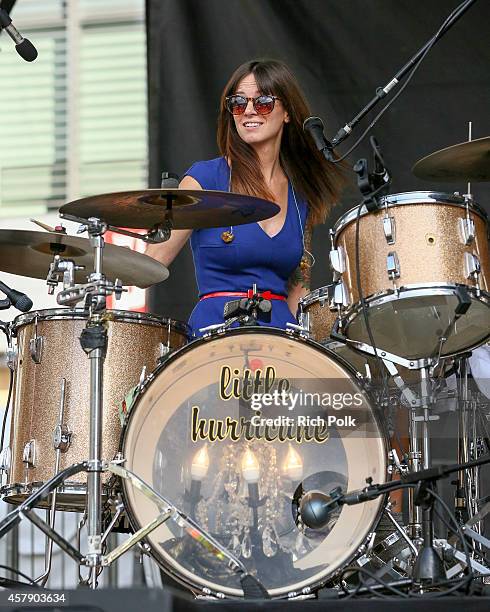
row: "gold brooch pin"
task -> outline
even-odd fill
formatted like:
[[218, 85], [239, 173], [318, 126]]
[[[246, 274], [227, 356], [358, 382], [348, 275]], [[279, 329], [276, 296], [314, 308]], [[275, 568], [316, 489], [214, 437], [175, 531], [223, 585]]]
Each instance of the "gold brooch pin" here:
[[221, 235], [221, 239], [226, 243], [231, 243], [234, 239], [234, 235], [231, 231], [227, 230], [225, 231], [223, 231]]

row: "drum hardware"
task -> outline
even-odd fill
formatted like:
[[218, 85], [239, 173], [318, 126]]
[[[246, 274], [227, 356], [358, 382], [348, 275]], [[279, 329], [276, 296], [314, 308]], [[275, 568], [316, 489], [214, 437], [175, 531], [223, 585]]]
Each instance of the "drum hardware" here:
[[256, 284], [254, 284], [249, 297], [229, 301], [225, 303], [224, 307], [223, 316], [225, 322], [229, 326], [237, 321], [240, 326], [247, 326], [256, 325], [258, 320], [267, 323], [271, 321], [272, 302], [258, 293]]
[[473, 253], [465, 253], [465, 272], [468, 279], [472, 278], [475, 284], [476, 291], [478, 297], [480, 294], [479, 278], [481, 271], [481, 267], [480, 262], [478, 256]]
[[[441, 551], [444, 561], [456, 561], [456, 564], [446, 570], [446, 575], [448, 579], [450, 579], [461, 574], [465, 567], [468, 567], [468, 560], [465, 554], [454, 546], [444, 539], [436, 539], [434, 542], [436, 548]], [[490, 574], [490, 569], [485, 565], [481, 563], [473, 557], [470, 557], [469, 562], [469, 566], [473, 572], [482, 577], [489, 576]], [[462, 529], [466, 537], [472, 538], [472, 530], [462, 526]]]
[[462, 237], [463, 243], [468, 246], [474, 242], [475, 238], [475, 225], [474, 220], [469, 217], [465, 217], [460, 219], [460, 226]]
[[55, 255], [53, 261], [50, 265], [49, 271], [46, 280], [48, 287], [48, 294], [52, 295], [59, 282], [62, 282], [64, 290], [74, 287], [75, 283], [75, 273], [85, 269], [85, 266], [75, 264], [74, 260], [70, 259], [64, 259], [59, 255]]
[[388, 456], [390, 463], [388, 466], [388, 473], [391, 474], [398, 472], [399, 474], [403, 474], [409, 471], [409, 468], [405, 461], [401, 462], [396, 449], [391, 449], [388, 454]]
[[[64, 422], [65, 397], [66, 387], [66, 379], [62, 377], [61, 384], [59, 415], [58, 422], [53, 432], [53, 446], [55, 450], [55, 463], [54, 476], [60, 471], [60, 454], [67, 451], [70, 444], [71, 434]], [[34, 580], [35, 583], [45, 586], [50, 575], [52, 564], [52, 560], [53, 540], [46, 535], [45, 564], [44, 572], [39, 577]], [[46, 510], [46, 521], [52, 530], [55, 530], [56, 520], [56, 514], [57, 488], [51, 494], [51, 508]]]
[[[439, 416], [430, 413], [430, 409], [435, 399], [432, 394], [430, 372], [430, 368], [436, 366], [439, 362], [432, 359], [408, 360], [362, 343], [352, 342], [337, 331], [334, 326], [332, 336], [360, 351], [377, 357], [382, 360], [386, 368], [409, 405], [409, 451], [408, 455], [410, 470], [417, 473], [423, 466], [426, 470], [430, 465], [430, 438], [428, 426], [430, 421], [438, 420]], [[408, 495], [409, 517], [408, 532], [415, 539], [421, 537], [423, 526], [423, 512], [415, 497], [413, 490], [409, 488]], [[419, 397], [407, 386], [399, 375], [395, 363], [409, 369], [417, 369], [420, 373], [420, 393]]]
[[388, 213], [388, 209], [389, 208], [385, 207], [385, 215], [383, 218], [383, 229], [385, 236], [387, 244], [391, 245], [395, 244], [396, 240], [396, 229], [395, 220], [394, 216], [390, 216]]
[[32, 359], [36, 364], [40, 364], [41, 362], [44, 343], [44, 337], [38, 335], [38, 318], [36, 314], [34, 321], [34, 336], [29, 342], [29, 352]]
[[[83, 272], [93, 268], [93, 251], [89, 239], [57, 232], [0, 229], [0, 269], [5, 272], [46, 280], [47, 273], [56, 256], [60, 256], [56, 266], [71, 267], [60, 260], [72, 260], [75, 284], [87, 281], [87, 275]], [[112, 244], [104, 244], [104, 268], [106, 277], [113, 280], [120, 277], [124, 286], [134, 285], [143, 289], [168, 278], [168, 269], [153, 258], [130, 249]], [[50, 277], [53, 286], [56, 282], [62, 282], [62, 271], [53, 271]], [[69, 271], [67, 283], [70, 283], [71, 272]]]
[[[312, 516], [315, 524], [328, 520], [329, 513], [336, 507], [345, 505], [358, 504], [375, 498], [388, 492], [404, 486], [415, 487], [415, 502], [423, 507], [423, 540], [422, 547], [418, 552], [417, 558], [412, 573], [414, 583], [429, 584], [446, 578], [441, 558], [435, 548], [441, 543], [433, 539], [431, 514], [433, 505], [428, 498], [436, 499], [435, 493], [431, 493], [434, 483], [439, 479], [466, 469], [490, 463], [490, 455], [487, 455], [478, 459], [461, 464], [445, 465], [404, 474], [400, 480], [374, 485], [367, 479], [367, 485], [364, 489], [343, 494], [340, 490], [327, 495], [318, 491], [314, 491], [305, 495], [300, 503], [300, 512], [304, 522], [308, 524], [311, 512], [315, 507], [315, 511]], [[467, 549], [464, 554], [459, 553], [459, 557], [464, 559], [467, 567], [476, 569], [486, 575], [490, 570], [485, 566], [472, 564], [472, 560]], [[443, 541], [446, 548], [451, 545]], [[485, 539], [490, 548], [490, 541]]]
[[258, 320], [265, 322], [270, 322], [272, 306], [271, 301], [263, 297], [257, 291], [257, 287], [254, 283], [251, 293], [251, 297], [247, 297], [229, 301], [225, 303], [223, 315], [224, 323], [214, 324], [199, 329], [200, 333], [212, 338], [213, 335], [223, 333], [235, 323], [238, 322], [241, 327], [252, 326], [256, 326]]
[[341, 274], [345, 271], [345, 255], [342, 247], [340, 247], [331, 250], [329, 255], [330, 259], [330, 263], [332, 268], [336, 273]]
[[398, 257], [396, 251], [390, 251], [387, 256], [386, 266], [389, 280], [393, 281], [393, 289], [397, 294], [398, 288], [394, 280], [400, 277], [400, 265]]
[[[71, 544], [55, 531], [53, 527], [34, 513], [33, 508], [38, 500], [53, 493], [63, 480], [81, 471], [86, 471], [89, 475], [93, 469], [89, 461], [73, 465], [59, 472], [21, 505], [6, 516], [0, 523], [0, 538], [25, 517], [42, 531], [66, 553], [81, 565], [91, 568], [91, 586], [95, 586], [98, 570], [110, 565], [122, 555], [170, 518], [194, 539], [199, 542], [218, 559], [226, 558], [226, 563], [231, 570], [239, 576], [245, 593], [252, 597], [268, 597], [267, 592], [257, 579], [249, 573], [243, 563], [232, 554], [197, 524], [135, 474], [117, 462], [100, 462], [100, 471], [108, 471], [122, 479], [127, 480], [149, 500], [155, 505], [158, 513], [156, 517], [130, 536], [122, 543], [106, 555], [100, 552], [98, 559], [91, 550], [84, 558]], [[100, 549], [110, 530], [99, 536], [99, 544]], [[90, 504], [86, 518], [90, 519]], [[145, 550], [149, 550], [150, 546], [146, 545]], [[82, 520], [79, 527], [83, 527]]]
[[[477, 416], [478, 406], [469, 385], [469, 364], [468, 359], [463, 357], [457, 360], [455, 367], [457, 374], [457, 387], [459, 403], [458, 422], [458, 461], [463, 462], [478, 458], [490, 450], [477, 435]], [[456, 483], [457, 487], [457, 495], [456, 500], [459, 519], [465, 523], [469, 520], [473, 522], [479, 515], [478, 501], [481, 497], [480, 470], [476, 466], [470, 470], [466, 470], [459, 473]], [[483, 525], [481, 519], [472, 524], [478, 533], [482, 532]]]
[[297, 334], [298, 338], [309, 339], [310, 337], [309, 326], [301, 322], [297, 325], [288, 321], [286, 324], [286, 333]]
[[22, 457], [22, 461], [25, 465], [26, 473], [26, 482], [28, 481], [27, 470], [31, 467], [36, 467], [36, 439], [32, 439], [25, 443], [23, 450]]

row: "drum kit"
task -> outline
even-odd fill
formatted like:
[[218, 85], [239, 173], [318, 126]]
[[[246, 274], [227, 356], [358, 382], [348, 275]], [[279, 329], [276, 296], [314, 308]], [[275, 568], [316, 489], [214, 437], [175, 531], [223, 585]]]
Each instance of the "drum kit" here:
[[[201, 598], [311, 598], [325, 585], [345, 588], [345, 570], [368, 565], [390, 577], [430, 581], [431, 576], [415, 575], [416, 556], [426, 540], [428, 516], [411, 488], [408, 527], [398, 525], [385, 497], [335, 508], [320, 526], [312, 527], [301, 513], [302, 499], [316, 489], [334, 497], [373, 483], [385, 485], [396, 471], [405, 476], [431, 467], [430, 431], [441, 396], [454, 399], [459, 415], [459, 463], [476, 459], [489, 450], [487, 438], [476, 427], [486, 398], [474, 387], [468, 364], [469, 351], [484, 345], [490, 335], [490, 260], [487, 217], [471, 196], [424, 191], [383, 196], [373, 211], [361, 205], [346, 213], [332, 228], [330, 260], [335, 282], [310, 293], [300, 304], [299, 323], [286, 330], [248, 325], [232, 328], [226, 321], [192, 342], [185, 323], [149, 314], [107, 309], [107, 296], [120, 296], [127, 284], [148, 287], [167, 278], [167, 268], [148, 256], [104, 242], [108, 229], [153, 243], [166, 241], [173, 229], [219, 227], [259, 221], [275, 214], [276, 206], [263, 200], [222, 192], [152, 189], [91, 197], [66, 204], [59, 210], [62, 218], [78, 222], [88, 238], [67, 235], [61, 227], [44, 231], [0, 230], [0, 266], [5, 272], [46, 279], [51, 293], [62, 283], [56, 299], [61, 308], [23, 313], [5, 328], [9, 343], [8, 358], [13, 377], [9, 445], [2, 450], [3, 500], [17, 507], [0, 523], [0, 537], [25, 517], [47, 535], [46, 569], [36, 582], [45, 585], [50, 573], [53, 542], [89, 572], [85, 582], [95, 589], [100, 572], [133, 546], [152, 557], [164, 571]], [[490, 180], [490, 137], [439, 150], [416, 164], [414, 174], [430, 180]], [[469, 561], [454, 542], [438, 540], [439, 554], [453, 553], [452, 576], [462, 573], [468, 562], [481, 577], [490, 573], [479, 554], [485, 546], [479, 467], [458, 474], [457, 499], [461, 525], [470, 522], [477, 541]], [[407, 415], [409, 448], [402, 458], [390, 445], [383, 409], [393, 403]], [[80, 529], [87, 532], [87, 550], [82, 552], [56, 532], [56, 514], [65, 510], [83, 513]], [[112, 551], [106, 549], [111, 531], [128, 532], [127, 539]], [[387, 537], [375, 537], [382, 514], [393, 523]], [[458, 372], [455, 389], [448, 384], [452, 372]], [[46, 520], [33, 510], [46, 509]]]

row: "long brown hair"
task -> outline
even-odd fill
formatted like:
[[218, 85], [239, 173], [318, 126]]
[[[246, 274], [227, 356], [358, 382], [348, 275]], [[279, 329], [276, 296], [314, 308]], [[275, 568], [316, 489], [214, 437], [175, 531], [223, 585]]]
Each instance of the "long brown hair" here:
[[285, 63], [275, 60], [253, 60], [243, 64], [236, 69], [225, 87], [221, 98], [217, 137], [219, 152], [231, 162], [232, 170], [231, 191], [272, 200], [275, 198], [267, 187], [260, 169], [259, 160], [254, 148], [242, 140], [236, 129], [233, 117], [226, 109], [226, 96], [233, 94], [244, 77], [250, 74], [254, 75], [259, 92], [277, 96], [281, 101], [290, 118], [289, 122], [284, 124], [280, 152], [280, 163], [284, 171], [291, 181], [297, 193], [307, 201], [310, 208], [309, 219], [312, 224], [323, 222], [327, 214], [338, 199], [344, 181], [344, 167], [326, 161], [322, 154], [318, 151], [309, 135], [302, 130], [303, 121], [310, 115], [309, 107], [296, 79]]

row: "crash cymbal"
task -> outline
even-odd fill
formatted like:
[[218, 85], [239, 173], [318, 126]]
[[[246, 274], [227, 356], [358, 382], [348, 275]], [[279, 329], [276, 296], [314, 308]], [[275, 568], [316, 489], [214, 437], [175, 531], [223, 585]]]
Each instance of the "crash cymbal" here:
[[454, 145], [435, 152], [421, 159], [413, 166], [412, 171], [417, 177], [428, 180], [435, 180], [445, 182], [479, 182], [490, 181], [490, 137], [482, 138]]
[[122, 192], [98, 195], [77, 200], [63, 205], [60, 209], [60, 216], [64, 217], [69, 215], [84, 218], [97, 217], [114, 226], [128, 228], [150, 229], [159, 224], [167, 224], [174, 229], [198, 229], [239, 225], [264, 220], [277, 214], [280, 209], [276, 204], [262, 199], [244, 195], [218, 191], [165, 189], [147, 189], [149, 190]]
[[[0, 229], [0, 271], [35, 278], [45, 279], [54, 255], [58, 254], [64, 258], [74, 260], [75, 264], [85, 266], [84, 270], [76, 272], [76, 283], [85, 283], [88, 275], [94, 268], [94, 252], [89, 239], [81, 237], [66, 235], [62, 233], [6, 229]], [[114, 281], [118, 277], [125, 286], [134, 285], [144, 289], [169, 277], [167, 267], [152, 258], [127, 248], [106, 243], [104, 249], [103, 271], [108, 279]]]

